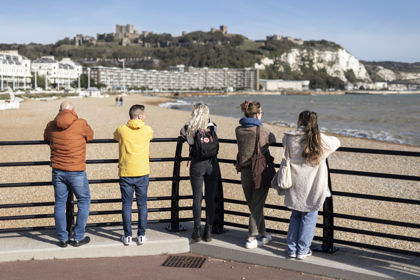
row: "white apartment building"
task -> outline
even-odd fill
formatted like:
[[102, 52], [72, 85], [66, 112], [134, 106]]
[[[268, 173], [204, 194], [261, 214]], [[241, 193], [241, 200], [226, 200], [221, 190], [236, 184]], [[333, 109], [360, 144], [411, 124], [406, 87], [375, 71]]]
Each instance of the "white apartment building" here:
[[70, 88], [71, 82], [79, 78], [82, 73], [82, 66], [76, 63], [69, 58], [64, 58], [60, 61], [56, 61], [53, 56], [44, 56], [39, 59], [32, 61], [31, 71], [36, 73], [36, 75], [40, 75], [46, 77], [47, 82], [48, 82], [46, 87], [48, 88], [48, 85], [54, 84], [58, 88]]
[[8, 87], [12, 88], [13, 90], [21, 88], [25, 89], [31, 86], [31, 61], [27, 58], [18, 54], [18, 51], [14, 50], [6, 50], [4, 51], [0, 51], [0, 90], [4, 90]]
[[230, 87], [234, 89], [244, 89], [251, 90], [258, 89], [259, 70], [253, 68], [233, 69], [225, 68], [221, 69], [213, 68], [204, 68], [186, 67], [183, 65], [171, 66], [169, 71], [165, 71], [123, 68], [98, 66], [90, 69], [90, 77], [97, 83], [104, 83], [109, 89], [124, 88], [144, 88], [162, 90], [185, 90], [222, 89]]
[[294, 81], [290, 80], [273, 80], [261, 79], [260, 82], [261, 88], [265, 91], [269, 91], [290, 90], [300, 91], [304, 90], [309, 90], [310, 81], [308, 80], [298, 80]]

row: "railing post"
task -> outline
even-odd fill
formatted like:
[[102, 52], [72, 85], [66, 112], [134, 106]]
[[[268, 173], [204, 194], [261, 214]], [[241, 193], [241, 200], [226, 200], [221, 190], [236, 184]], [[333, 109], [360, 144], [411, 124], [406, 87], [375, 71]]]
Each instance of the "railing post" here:
[[168, 231], [176, 232], [177, 231], [183, 230], [183, 228], [179, 222], [179, 193], [180, 173], [180, 169], [182, 158], [182, 148], [184, 141], [185, 141], [183, 137], [179, 136], [178, 139], [176, 148], [174, 165], [173, 172], [172, 186], [171, 205], [171, 224], [167, 227]]
[[66, 212], [67, 230], [69, 235], [69, 239], [73, 237], [74, 225], [74, 199], [73, 192], [70, 190], [68, 194], [68, 196], [66, 206]]
[[[331, 194], [331, 197], [327, 197], [324, 203], [323, 208], [323, 232], [322, 243], [321, 248], [317, 249], [326, 253], [333, 253], [337, 251], [337, 248], [334, 247], [334, 234], [333, 199]], [[331, 176], [330, 176], [328, 160], [326, 161], [328, 172], [328, 187], [331, 193], [332, 193], [332, 189]]]

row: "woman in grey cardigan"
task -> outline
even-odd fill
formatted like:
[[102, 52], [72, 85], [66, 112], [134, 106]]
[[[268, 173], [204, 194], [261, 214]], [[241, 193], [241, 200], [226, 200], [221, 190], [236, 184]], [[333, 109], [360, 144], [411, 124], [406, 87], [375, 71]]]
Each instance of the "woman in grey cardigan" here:
[[271, 241], [271, 235], [266, 233], [263, 209], [268, 192], [269, 186], [263, 187], [256, 189], [253, 182], [251, 166], [251, 159], [254, 153], [256, 138], [256, 127], [260, 126], [260, 144], [262, 153], [265, 154], [269, 152], [269, 144], [276, 142], [275, 137], [267, 128], [263, 127], [261, 120], [263, 113], [260, 103], [256, 101], [246, 101], [241, 104], [241, 109], [244, 113], [245, 117], [241, 118], [239, 122], [241, 124], [235, 129], [238, 147], [238, 151], [236, 169], [241, 172], [241, 181], [246, 201], [250, 210], [250, 214], [248, 232], [248, 239], [245, 245], [246, 248], [255, 248]]
[[292, 187], [285, 191], [285, 205], [292, 210], [287, 238], [288, 250], [288, 254], [290, 258], [304, 259], [312, 254], [310, 247], [315, 232], [318, 210], [323, 204], [326, 197], [331, 196], [328, 186], [328, 172], [326, 162], [326, 158], [340, 146], [340, 141], [335, 137], [325, 135], [319, 132], [317, 117], [316, 112], [304, 111], [300, 113], [296, 130], [285, 133], [282, 142], [284, 146], [289, 151], [292, 176]]

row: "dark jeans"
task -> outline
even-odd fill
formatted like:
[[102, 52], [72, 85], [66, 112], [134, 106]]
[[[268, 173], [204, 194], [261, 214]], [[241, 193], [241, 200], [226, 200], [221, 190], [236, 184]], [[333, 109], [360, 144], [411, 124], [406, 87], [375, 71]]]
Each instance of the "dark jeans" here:
[[136, 199], [138, 211], [138, 229], [137, 236], [143, 235], [144, 237], [146, 231], [148, 210], [147, 207], [147, 193], [149, 182], [149, 174], [144, 176], [134, 177], [120, 177], [119, 181], [122, 198], [122, 214], [124, 234], [126, 236], [132, 236], [132, 207], [134, 191], [136, 194]]
[[200, 161], [192, 159], [190, 167], [190, 178], [192, 187], [193, 195], [193, 208], [194, 226], [196, 227], [200, 226], [201, 222], [201, 210], [203, 190], [203, 181], [205, 185], [206, 220], [206, 224], [212, 226], [213, 224], [215, 212], [215, 196], [217, 188], [219, 173], [218, 163], [217, 158], [213, 158]]

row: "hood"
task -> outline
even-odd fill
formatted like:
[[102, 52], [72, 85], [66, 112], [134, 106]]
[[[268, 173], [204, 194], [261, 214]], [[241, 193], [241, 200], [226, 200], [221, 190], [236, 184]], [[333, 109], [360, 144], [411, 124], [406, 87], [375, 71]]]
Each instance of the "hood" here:
[[145, 123], [141, 120], [135, 119], [137, 120], [129, 120], [126, 125], [130, 128], [133, 129], [140, 129], [144, 127], [145, 125]]
[[257, 118], [250, 118], [244, 117], [239, 120], [239, 122], [240, 124], [245, 127], [262, 126], [262, 125], [261, 121]]
[[66, 129], [71, 126], [72, 123], [78, 119], [78, 117], [76, 113], [74, 111], [65, 109], [61, 111], [60, 111], [56, 117], [54, 121], [56, 125], [58, 128], [63, 130]]

